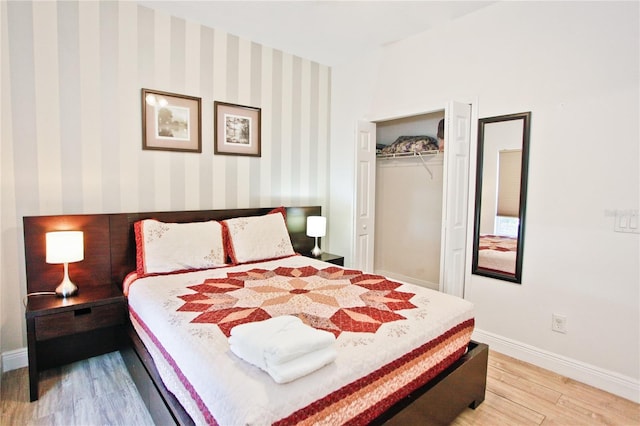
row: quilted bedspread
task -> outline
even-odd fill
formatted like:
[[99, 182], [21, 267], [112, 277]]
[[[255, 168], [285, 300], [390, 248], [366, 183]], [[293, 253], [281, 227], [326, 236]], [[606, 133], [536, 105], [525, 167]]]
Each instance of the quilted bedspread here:
[[[132, 322], [153, 358], [166, 387], [172, 391], [197, 424], [250, 425], [275, 424], [322, 424], [365, 423], [378, 416], [396, 402], [443, 370], [465, 352], [474, 326], [472, 305], [467, 301], [431, 290], [390, 280], [378, 275], [365, 274], [300, 256], [295, 256], [279, 260], [210, 270], [139, 278], [130, 285], [128, 297]], [[266, 319], [285, 314], [296, 315], [309, 325], [333, 333], [338, 354], [336, 361], [306, 376], [286, 384], [276, 384], [268, 374], [235, 356], [229, 349], [228, 338], [231, 329], [238, 324]]]
[[478, 263], [479, 267], [507, 273], [515, 273], [516, 264], [517, 238], [485, 234], [480, 236]]

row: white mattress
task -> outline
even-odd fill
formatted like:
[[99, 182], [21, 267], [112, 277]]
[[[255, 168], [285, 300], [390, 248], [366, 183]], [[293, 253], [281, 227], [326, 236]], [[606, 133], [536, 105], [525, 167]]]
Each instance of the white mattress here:
[[489, 269], [501, 272], [515, 274], [516, 262], [516, 252], [503, 252], [491, 250], [480, 250], [478, 257], [478, 267], [486, 269]]
[[[438, 373], [465, 351], [473, 326], [473, 305], [465, 300], [403, 282], [390, 293], [378, 289], [375, 276], [363, 276], [366, 282], [345, 286], [341, 268], [299, 255], [274, 261], [210, 270], [142, 278], [135, 280], [129, 289], [128, 298], [132, 322], [153, 358], [166, 387], [174, 394], [197, 424], [250, 425], [270, 424], [284, 419], [334, 424], [357, 418], [368, 419], [407, 393], [414, 384]], [[265, 312], [271, 316], [304, 311], [316, 326], [339, 310], [341, 316], [352, 315], [355, 322], [377, 328], [375, 332], [336, 330], [337, 361], [288, 384], [276, 384], [268, 374], [238, 358], [230, 351], [224, 326], [252, 312]], [[264, 280], [265, 270], [271, 274], [279, 266], [292, 275], [288, 280], [300, 291], [291, 293], [287, 303], [276, 303], [272, 300], [286, 293], [269, 293], [268, 303], [260, 291], [247, 289], [252, 286], [280, 286], [271, 278]], [[216, 292], [196, 291], [187, 287], [204, 283], [206, 279], [214, 279], [249, 270], [255, 271], [253, 279], [244, 280], [242, 286], [221, 290], [226, 284], [216, 283]], [[185, 310], [185, 296], [199, 298], [187, 306], [209, 308], [214, 315], [217, 307], [238, 310], [224, 320], [218, 318], [212, 323], [192, 322], [207, 312]], [[309, 266], [322, 271], [329, 281], [312, 283], [316, 276], [305, 281], [295, 278], [297, 271]], [[374, 317], [361, 316], [365, 308], [389, 316], [378, 323]], [[406, 361], [409, 352], [424, 352], [419, 359]], [[328, 295], [341, 300], [342, 308], [334, 306]], [[345, 386], [356, 390], [357, 395], [345, 396]], [[410, 304], [389, 302], [398, 296]], [[327, 292], [315, 286], [338, 286]]]

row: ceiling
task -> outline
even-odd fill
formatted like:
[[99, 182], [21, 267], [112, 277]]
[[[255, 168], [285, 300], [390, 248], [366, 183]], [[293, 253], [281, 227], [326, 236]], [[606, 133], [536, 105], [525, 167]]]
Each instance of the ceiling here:
[[267, 46], [330, 66], [338, 65], [347, 61], [353, 56], [425, 31], [451, 20], [485, 7], [495, 1], [271, 1], [200, 1], [138, 0], [138, 4], [233, 34]]

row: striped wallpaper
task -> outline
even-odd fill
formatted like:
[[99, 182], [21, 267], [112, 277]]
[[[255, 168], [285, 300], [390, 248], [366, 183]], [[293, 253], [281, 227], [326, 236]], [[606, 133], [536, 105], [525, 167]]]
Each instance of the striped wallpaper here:
[[[25, 347], [23, 312], [19, 302], [25, 290], [21, 216], [28, 215], [197, 209], [309, 204], [328, 204], [328, 152], [331, 68], [220, 31], [149, 9], [128, 1], [74, 2], [8, 2], [1, 2], [2, 81], [1, 176], [1, 318], [0, 351]], [[202, 154], [141, 150], [141, 87], [202, 97]], [[213, 104], [216, 100], [262, 108], [262, 158], [213, 155]]]

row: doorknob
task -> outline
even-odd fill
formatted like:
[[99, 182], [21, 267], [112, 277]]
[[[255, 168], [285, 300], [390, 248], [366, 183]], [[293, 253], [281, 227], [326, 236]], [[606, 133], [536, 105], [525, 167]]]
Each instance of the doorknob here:
[[367, 225], [365, 224], [363, 224], [362, 227], [365, 231], [367, 229]]

